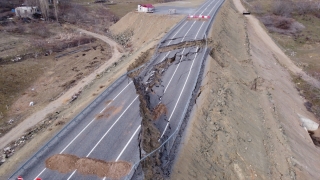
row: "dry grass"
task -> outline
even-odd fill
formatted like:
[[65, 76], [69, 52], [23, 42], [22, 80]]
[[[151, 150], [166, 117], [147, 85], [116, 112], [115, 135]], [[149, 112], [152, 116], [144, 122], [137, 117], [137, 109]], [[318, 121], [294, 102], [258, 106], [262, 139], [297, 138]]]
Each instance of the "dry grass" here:
[[[320, 64], [319, 60], [320, 56], [320, 30], [320, 1], [292, 0], [286, 0], [282, 1], [272, 0], [261, 1], [255, 0], [247, 0], [245, 4], [248, 9], [252, 10], [271, 33], [271, 35], [275, 41], [293, 61], [297, 65], [310, 75], [319, 80], [320, 80]], [[296, 84], [296, 86], [300, 93], [309, 101], [305, 104], [307, 109], [312, 112], [319, 118], [320, 112], [320, 102], [318, 98], [320, 95], [320, 91], [308, 84], [299, 77], [297, 76], [293, 76], [293, 80]]]
[[315, 115], [320, 121], [320, 89], [318, 89], [309, 84], [305, 81], [299, 76], [296, 76], [292, 75], [293, 81], [295, 83], [296, 87], [302, 97], [303, 96], [308, 101], [304, 103], [304, 104], [307, 110], [315, 114]]

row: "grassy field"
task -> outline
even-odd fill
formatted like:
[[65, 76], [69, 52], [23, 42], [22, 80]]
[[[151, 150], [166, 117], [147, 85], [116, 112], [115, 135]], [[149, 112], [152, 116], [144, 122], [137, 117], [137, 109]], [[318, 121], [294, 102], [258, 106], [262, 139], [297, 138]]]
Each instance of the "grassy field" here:
[[[320, 35], [320, 2], [316, 1], [286, 0], [281, 1], [271, 0], [260, 1], [256, 0], [241, 0], [248, 10], [249, 10], [259, 18], [269, 31], [272, 37], [275, 41], [294, 62], [298, 66], [304, 70], [307, 73], [320, 81]], [[293, 75], [293, 81], [301, 95], [305, 97], [308, 102], [305, 105], [307, 109], [315, 114], [320, 120], [320, 100], [319, 102], [320, 91], [302, 80], [299, 76]], [[301, 27], [298, 31], [291, 31], [297, 24]]]

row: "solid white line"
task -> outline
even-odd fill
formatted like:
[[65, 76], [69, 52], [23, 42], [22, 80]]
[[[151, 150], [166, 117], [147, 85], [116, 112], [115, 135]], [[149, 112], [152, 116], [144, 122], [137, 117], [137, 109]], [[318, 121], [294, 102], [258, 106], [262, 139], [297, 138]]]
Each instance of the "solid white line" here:
[[[178, 99], [178, 101], [177, 101], [172, 113], [171, 114], [169, 118], [165, 128], [159, 140], [160, 142], [160, 140], [163, 136], [169, 124], [171, 118], [173, 114], [173, 112], [174, 112], [178, 102], [179, 102], [180, 97], [183, 91], [185, 86], [190, 74], [194, 61], [198, 54], [197, 52], [193, 61], [190, 69], [186, 80], [182, 90]], [[175, 73], [179, 66], [178, 65], [174, 73], [169, 82], [167, 87], [166, 88], [164, 92], [165, 92], [167, 88], [168, 88], [171, 81]], [[204, 23], [205, 22], [203, 22], [198, 31], [195, 37], [195, 39], [197, 38], [198, 34], [200, 31]], [[211, 12], [216, 6], [220, 1], [218, 1], [218, 3], [214, 5], [214, 6], [210, 12], [209, 11], [209, 15]], [[211, 5], [207, 6], [204, 11], [201, 12], [203, 13], [207, 8]], [[211, 4], [213, 2], [209, 3]], [[197, 49], [198, 51], [198, 46]], [[180, 66], [180, 63], [179, 64]]]
[[[175, 70], [171, 78], [170, 79], [168, 84], [164, 91], [164, 93], [165, 93], [171, 82], [177, 70], [180, 65], [180, 61], [178, 64], [178, 65]], [[181, 43], [192, 28], [196, 21], [194, 21], [190, 28], [185, 35], [181, 41]], [[182, 58], [183, 60], [183, 53], [185, 49], [186, 48], [184, 48], [181, 54], [182, 54], [181, 60]]]
[[[140, 129], [141, 125], [139, 125], [137, 129], [136, 129], [134, 133], [131, 137], [127, 143], [118, 156], [115, 161], [116, 162], [117, 162], [125, 150], [132, 140], [134, 136], [135, 136], [139, 129]], [[107, 178], [105, 177], [102, 179], [104, 180]]]
[[[169, 118], [166, 126], [160, 138], [160, 140], [163, 136], [168, 126], [172, 116], [175, 110], [180, 99], [185, 87], [191, 72], [191, 70], [193, 66], [195, 60], [198, 54], [197, 52], [192, 62], [192, 64], [189, 71], [187, 78], [181, 91], [177, 101], [171, 114]], [[198, 46], [197, 49], [198, 51]]]
[[[80, 136], [85, 129], [87, 129], [87, 127], [97, 118], [93, 118], [89, 124], [87, 124], [85, 128], [81, 130], [79, 134], [78, 132], [78, 135], [64, 148], [59, 154], [63, 153], [74, 141], [75, 140], [79, 137], [77, 136]], [[122, 90], [122, 91], [118, 93], [116, 97], [111, 100], [113, 101], [110, 101], [104, 109], [110, 105], [123, 91], [125, 89], [130, 85], [132, 81]]]
[[[206, 1], [194, 14], [195, 16], [196, 14], [205, 4], [209, 2], [210, 1]], [[211, 4], [210, 2], [209, 6]], [[203, 12], [202, 11], [202, 13], [203, 13]]]
[[33, 179], [36, 180], [39, 176], [40, 178], [40, 175], [47, 169], [45, 168]]
[[174, 37], [179, 33], [182, 28], [183, 27], [187, 24], [187, 21], [186, 21], [183, 26], [180, 27], [178, 31], [176, 32], [172, 38], [168, 43], [167, 45], [170, 45]]
[[[69, 142], [69, 144], [58, 154], [61, 154], [76, 140], [90, 125], [95, 119], [94, 117], [84, 128], [85, 129], [83, 129], [78, 133], [76, 137], [75, 136], [71, 142]], [[132, 81], [127, 85], [117, 94], [115, 98], [112, 99], [112, 101], [110, 101], [104, 109], [110, 105], [125, 89], [132, 83]], [[46, 169], [45, 167], [41, 172], [35, 179], [41, 175]], [[100, 114], [102, 112], [101, 110]]]
[[137, 95], [135, 98], [129, 105], [125, 110], [117, 119], [108, 130], [100, 139], [92, 149], [87, 155], [86, 157], [88, 157], [94, 150], [99, 144], [103, 139], [109, 132], [120, 119], [129, 108], [138, 97]]
[[[119, 117], [117, 119], [107, 131], [100, 139], [92, 149], [87, 155], [86, 157], [90, 156], [90, 155], [94, 150], [100, 143], [103, 139], [109, 132], [120, 119], [129, 108], [138, 97], [137, 95], [135, 98]], [[76, 170], [69, 176], [68, 180], [70, 179], [77, 170]]]
[[77, 170], [74, 170], [72, 174], [69, 176], [67, 180], [70, 180], [73, 175], [74, 175]]
[[115, 161], [117, 162], [127, 147], [132, 140], [135, 135], [138, 131], [140, 129], [141, 125], [140, 124], [136, 130], [127, 143], [123, 149], [118, 156]]
[[107, 108], [110, 103], [111, 105], [111, 102], [115, 100], [128, 86], [133, 82], [131, 80], [130, 83], [127, 84], [124, 89], [123, 89], [119, 92], [115, 98], [113, 98], [113, 100], [108, 103], [106, 107], [101, 110], [100, 113], [101, 113]]

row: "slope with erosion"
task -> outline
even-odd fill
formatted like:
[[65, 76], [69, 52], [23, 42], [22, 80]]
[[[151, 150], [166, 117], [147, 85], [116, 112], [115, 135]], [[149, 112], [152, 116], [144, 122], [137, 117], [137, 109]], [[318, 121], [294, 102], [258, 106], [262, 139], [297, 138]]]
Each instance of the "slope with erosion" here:
[[117, 35], [126, 34], [131, 34], [129, 46], [133, 46], [135, 50], [151, 41], [159, 40], [164, 34], [170, 30], [170, 28], [180, 21], [184, 17], [181, 15], [166, 15], [150, 14], [134, 12], [130, 12], [121, 19], [114, 25], [110, 27], [111, 33]]
[[279, 52], [276, 45], [265, 39], [266, 34], [259, 30], [259, 24], [243, 16], [233, 4], [240, 5], [238, 0], [226, 0], [215, 20], [211, 34], [214, 42], [212, 50], [208, 59], [204, 82], [196, 105], [193, 112], [192, 119], [188, 125], [171, 178], [176, 179], [302, 179], [318, 179], [320, 175], [318, 171], [320, 167], [319, 155], [320, 151], [313, 143], [307, 131], [302, 127], [299, 116], [315, 120], [314, 115], [306, 110], [304, 106], [305, 100], [300, 96], [291, 80], [290, 73], [297, 73], [297, 67], [289, 68], [290, 63], [283, 53]]

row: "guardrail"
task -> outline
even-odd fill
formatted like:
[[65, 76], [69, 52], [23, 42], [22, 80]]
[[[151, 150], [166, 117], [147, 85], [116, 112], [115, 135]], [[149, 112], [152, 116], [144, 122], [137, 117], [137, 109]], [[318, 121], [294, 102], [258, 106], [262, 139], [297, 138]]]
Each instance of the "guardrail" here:
[[[157, 148], [150, 153], [146, 155], [133, 165], [129, 173], [126, 177], [125, 179], [131, 179], [135, 171], [142, 162], [144, 162], [145, 159], [153, 154], [158, 151], [164, 152], [166, 150], [169, 154], [170, 152], [176, 139], [177, 139], [178, 133], [184, 120], [187, 118], [187, 112], [189, 108], [192, 108], [192, 102], [191, 102], [193, 95], [194, 97], [194, 92], [191, 92], [188, 98], [189, 100], [189, 102], [185, 107], [182, 114], [181, 118], [177, 127], [173, 133]], [[216, 15], [221, 6], [224, 2], [223, 0], [219, 5], [217, 10], [212, 17], [206, 28], [208, 29], [206, 30], [203, 38], [206, 39], [207, 39], [207, 35], [209, 31], [212, 28], [208, 28], [211, 26]], [[209, 52], [208, 53], [208, 48], [206, 44], [205, 52], [201, 60], [202, 65], [200, 67], [199, 72], [196, 79], [199, 80], [200, 76], [201, 74], [202, 76], [201, 70], [203, 63]], [[197, 86], [198, 81], [195, 81], [193, 85], [194, 88], [198, 87]]]
[[[173, 133], [156, 149], [151, 152], [143, 157], [140, 161], [136, 162], [132, 167], [129, 173], [125, 179], [130, 179], [133, 175], [134, 171], [132, 170], [136, 170], [140, 163], [142, 163], [146, 158], [150, 156], [157, 151], [161, 151], [162, 153], [165, 149], [163, 148], [167, 148], [166, 149], [169, 153], [177, 136], [183, 121], [185, 119], [186, 115], [191, 103], [192, 103], [191, 100], [194, 94], [193, 90], [188, 97], [189, 101], [189, 102], [185, 107], [182, 114], [181, 118], [177, 127]], [[206, 46], [205, 51], [203, 56], [201, 59], [202, 62], [200, 63], [203, 64], [204, 62], [206, 56], [207, 58], [208, 53], [208, 49]], [[200, 71], [202, 66], [203, 65], [199, 66], [199, 72], [196, 79], [199, 79], [200, 73], [201, 75]], [[196, 87], [196, 85], [198, 82], [199, 81], [195, 81], [193, 85], [193, 87]], [[167, 145], [167, 147], [164, 146]]]
[[[50, 140], [43, 146], [16, 171], [8, 178], [13, 180], [18, 177], [20, 173], [30, 167], [38, 159], [45, 154], [46, 151], [55, 144], [59, 142], [59, 139], [66, 135], [68, 131], [73, 128], [87, 116], [89, 112], [93, 109], [112, 91], [122, 82], [127, 78], [127, 72], [121, 76], [114, 82], [102, 93], [97, 97], [83, 110], [75, 117], [65, 126]], [[184, 108], [183, 114], [175, 131], [156, 149], [144, 157], [138, 162], [133, 165], [129, 173], [125, 179], [131, 178], [132, 174], [132, 170], [137, 168], [140, 163], [144, 161], [144, 160], [155, 152], [162, 149], [168, 142], [168, 148], [172, 149], [171, 148], [176, 138], [182, 123], [185, 118], [188, 109], [191, 102], [189, 101], [188, 105]], [[173, 28], [163, 37], [161, 41], [158, 45], [154, 54], [146, 67], [148, 67], [155, 60], [157, 55], [158, 55], [157, 51], [160, 46], [166, 38], [172, 34], [172, 32], [176, 30], [184, 21], [188, 17], [185, 17]], [[217, 12], [217, 10], [210, 20], [207, 26], [207, 29], [204, 36], [207, 34], [210, 29], [209, 27], [212, 23]], [[208, 53], [206, 46], [205, 52], [202, 58], [202, 64]], [[189, 100], [191, 100], [193, 95], [193, 91], [189, 96]], [[129, 73], [142, 67], [142, 66], [137, 68], [129, 72]], [[194, 82], [194, 87], [196, 87], [197, 81]], [[196, 78], [199, 79], [200, 72]], [[218, 6], [220, 7], [224, 1]]]

